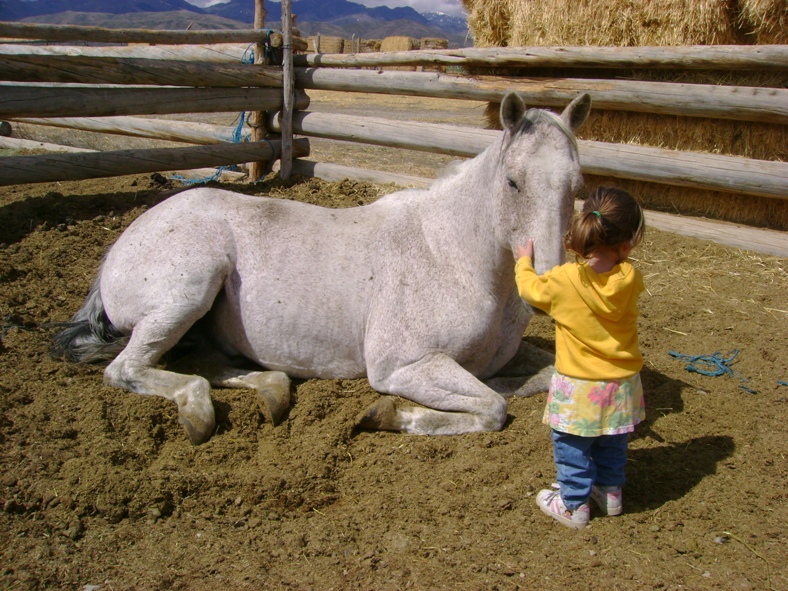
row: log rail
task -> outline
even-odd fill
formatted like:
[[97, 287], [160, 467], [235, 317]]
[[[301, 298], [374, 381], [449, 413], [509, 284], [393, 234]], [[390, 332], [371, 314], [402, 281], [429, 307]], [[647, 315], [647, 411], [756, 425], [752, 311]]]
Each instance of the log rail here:
[[[580, 92], [591, 92], [595, 107], [603, 109], [788, 124], [788, 89], [741, 87], [604, 79], [506, 78], [368, 69], [395, 65], [596, 68], [651, 68], [785, 71], [788, 67], [788, 45], [615, 48], [591, 47], [481, 48], [364, 54], [321, 54], [293, 55], [293, 131], [302, 135], [471, 156], [490, 143], [493, 132], [444, 126], [412, 125], [347, 116], [328, 116], [304, 111], [310, 102], [304, 90], [377, 93], [497, 102], [510, 89], [522, 93], [528, 103], [561, 108]], [[226, 133], [188, 127], [179, 123], [117, 116], [241, 110], [267, 110], [269, 130], [283, 130], [280, 113], [286, 107], [282, 87], [286, 85], [283, 68], [239, 62], [249, 43], [261, 41], [261, 29], [234, 31], [174, 31], [95, 30], [89, 27], [0, 23], [0, 36], [18, 39], [75, 40], [158, 43], [149, 47], [83, 47], [0, 43], [0, 118], [46, 124], [101, 128], [109, 132], [206, 144], [227, 142]], [[588, 173], [783, 199], [788, 197], [788, 163], [581, 141], [581, 162]], [[0, 165], [6, 168], [12, 162], [5, 158]], [[262, 155], [262, 148], [248, 154]]]

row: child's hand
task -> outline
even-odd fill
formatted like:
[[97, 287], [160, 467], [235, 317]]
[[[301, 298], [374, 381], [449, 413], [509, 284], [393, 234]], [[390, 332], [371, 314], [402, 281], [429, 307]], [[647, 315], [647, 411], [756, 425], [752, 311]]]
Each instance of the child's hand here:
[[521, 244], [516, 245], [514, 251], [515, 259], [518, 260], [523, 257], [527, 257], [533, 260], [534, 254], [534, 248], [532, 239], [528, 239], [526, 246], [522, 246]]

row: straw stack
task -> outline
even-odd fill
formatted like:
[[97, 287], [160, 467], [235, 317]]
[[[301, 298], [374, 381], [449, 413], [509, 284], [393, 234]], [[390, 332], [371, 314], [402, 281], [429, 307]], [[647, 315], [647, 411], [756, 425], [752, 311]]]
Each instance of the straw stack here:
[[[603, 46], [682, 46], [691, 45], [788, 43], [788, 2], [784, 0], [575, 0], [462, 0], [469, 15], [469, 25], [477, 47], [586, 45]], [[765, 160], [788, 161], [788, 126], [763, 123], [593, 110], [592, 115], [579, 133], [580, 138], [617, 143], [646, 145], [678, 150], [715, 153]], [[788, 200], [745, 197], [740, 195], [673, 187], [651, 183], [631, 182], [587, 176], [587, 187], [612, 183], [629, 189], [651, 207], [788, 230]], [[788, 86], [788, 72], [727, 72], [644, 70], [605, 72], [594, 70], [502, 70], [473, 72], [531, 76], [594, 78], [612, 76], [640, 80], [783, 88]], [[498, 105], [491, 103], [486, 114], [489, 126], [498, 128]]]

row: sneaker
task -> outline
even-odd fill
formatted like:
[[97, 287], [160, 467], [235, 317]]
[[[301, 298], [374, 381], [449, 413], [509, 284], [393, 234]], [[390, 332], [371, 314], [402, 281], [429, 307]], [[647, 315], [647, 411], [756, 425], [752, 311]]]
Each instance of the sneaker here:
[[592, 485], [591, 497], [598, 506], [601, 512], [605, 515], [614, 516], [619, 515], [623, 512], [622, 501], [622, 490], [620, 486], [602, 486]]
[[565, 505], [560, 496], [560, 492], [556, 490], [543, 489], [537, 494], [536, 501], [542, 512], [569, 527], [579, 529], [586, 527], [588, 524], [590, 516], [590, 512], [588, 504], [584, 503], [574, 511], [570, 511]]

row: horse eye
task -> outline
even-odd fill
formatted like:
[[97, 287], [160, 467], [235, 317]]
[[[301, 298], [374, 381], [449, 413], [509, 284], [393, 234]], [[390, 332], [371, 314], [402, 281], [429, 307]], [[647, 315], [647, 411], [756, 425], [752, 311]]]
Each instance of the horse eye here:
[[517, 183], [513, 180], [512, 179], [508, 179], [508, 185], [512, 188], [516, 190], [518, 189]]

